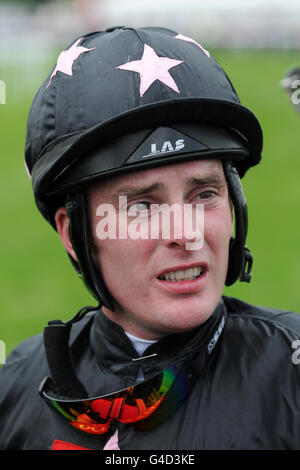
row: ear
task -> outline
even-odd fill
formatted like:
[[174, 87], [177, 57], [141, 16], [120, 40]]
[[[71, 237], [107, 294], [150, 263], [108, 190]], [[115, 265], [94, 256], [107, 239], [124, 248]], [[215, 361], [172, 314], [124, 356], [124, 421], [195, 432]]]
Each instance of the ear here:
[[69, 218], [65, 207], [59, 207], [55, 215], [55, 220], [58, 232], [64, 246], [68, 253], [78, 262], [78, 260], [75, 252], [74, 252], [70, 237], [69, 230]]

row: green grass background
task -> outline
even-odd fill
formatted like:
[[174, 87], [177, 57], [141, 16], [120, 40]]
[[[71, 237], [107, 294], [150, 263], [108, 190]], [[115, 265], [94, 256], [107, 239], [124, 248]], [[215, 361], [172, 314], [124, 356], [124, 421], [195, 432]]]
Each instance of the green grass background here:
[[[299, 236], [300, 226], [300, 147], [299, 143], [300, 117], [291, 105], [288, 96], [279, 88], [279, 82], [286, 70], [300, 62], [300, 54], [292, 51], [230, 51], [218, 50], [213, 53], [230, 76], [244, 105], [250, 107], [260, 119], [264, 132], [264, 148], [262, 165], [250, 170], [243, 183], [249, 206], [249, 229], [248, 244], [254, 256], [253, 278], [250, 285], [239, 283], [223, 291], [227, 295], [236, 296], [252, 303], [300, 312], [299, 280], [300, 276]], [[83, 305], [94, 303], [73, 270], [57, 235], [39, 214], [34, 204], [30, 181], [26, 175], [23, 162], [23, 152], [27, 114], [35, 91], [42, 80], [37, 80], [37, 72], [32, 69], [32, 90], [24, 96], [18, 90], [23, 71], [19, 69], [19, 80], [12, 79], [11, 72], [0, 67], [0, 79], [5, 80], [7, 89], [6, 105], [0, 105], [1, 167], [0, 179], [1, 215], [0, 246], [1, 261], [0, 268], [0, 340], [5, 341], [7, 353], [22, 340], [42, 331], [48, 320], [59, 318], [65, 320], [71, 317]]]

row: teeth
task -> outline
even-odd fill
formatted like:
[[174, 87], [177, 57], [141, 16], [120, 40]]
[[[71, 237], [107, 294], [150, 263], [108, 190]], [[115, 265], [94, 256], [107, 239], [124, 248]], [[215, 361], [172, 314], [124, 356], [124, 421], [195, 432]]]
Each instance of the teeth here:
[[193, 280], [197, 278], [204, 270], [199, 266], [197, 267], [190, 268], [186, 270], [173, 271], [165, 273], [161, 276], [159, 277], [160, 279], [174, 282], [186, 280]]

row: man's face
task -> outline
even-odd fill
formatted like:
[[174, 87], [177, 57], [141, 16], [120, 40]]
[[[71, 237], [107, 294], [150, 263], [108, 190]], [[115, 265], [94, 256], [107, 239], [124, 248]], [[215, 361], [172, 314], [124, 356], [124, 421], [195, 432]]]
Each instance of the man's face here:
[[[200, 325], [212, 314], [220, 299], [226, 278], [228, 263], [229, 242], [232, 234], [232, 217], [229, 196], [221, 162], [214, 160], [200, 160], [140, 171], [107, 179], [92, 188], [90, 193], [92, 229], [95, 247], [94, 254], [99, 265], [105, 283], [115, 302], [115, 313], [104, 307], [103, 311], [110, 319], [119, 324], [131, 334], [147, 339], [157, 339], [168, 334], [186, 331]], [[184, 211], [184, 205], [192, 205], [194, 211], [197, 204], [204, 204], [204, 243], [202, 248], [197, 250], [187, 249], [186, 243], [191, 241], [183, 229], [180, 238], [171, 222], [170, 237], [151, 237], [135, 239], [129, 237], [122, 239], [99, 239], [99, 208], [100, 204], [112, 204], [116, 212], [118, 225], [119, 203], [119, 195], [127, 202], [126, 207], [122, 206], [121, 213], [127, 212], [129, 223], [131, 219], [130, 211], [134, 210], [143, 211], [141, 221], [149, 221], [153, 216], [150, 212], [151, 205], [178, 204]], [[196, 278], [186, 279], [195, 273]], [[186, 269], [197, 268], [191, 272]]]

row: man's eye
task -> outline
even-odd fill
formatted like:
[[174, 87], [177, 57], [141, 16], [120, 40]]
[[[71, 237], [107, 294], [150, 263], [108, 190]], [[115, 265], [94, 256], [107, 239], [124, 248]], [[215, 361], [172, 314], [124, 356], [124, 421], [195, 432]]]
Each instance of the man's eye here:
[[130, 205], [128, 208], [128, 214], [131, 215], [135, 215], [136, 210], [137, 211], [141, 212], [144, 211], [148, 211], [150, 208], [150, 203], [146, 201], [140, 201]]
[[197, 197], [199, 197], [201, 199], [208, 199], [216, 195], [216, 193], [214, 191], [210, 190], [205, 190], [207, 191], [201, 191], [203, 192], [199, 193]]

